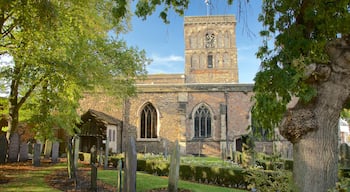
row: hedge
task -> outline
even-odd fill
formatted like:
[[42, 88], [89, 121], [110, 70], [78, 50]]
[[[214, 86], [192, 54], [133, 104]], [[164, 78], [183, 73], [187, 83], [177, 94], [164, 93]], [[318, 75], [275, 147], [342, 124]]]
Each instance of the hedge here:
[[[248, 185], [249, 185], [248, 181], [254, 181], [250, 179], [252, 175], [258, 175], [264, 173], [271, 176], [275, 175], [274, 171], [269, 170], [248, 170], [240, 168], [218, 167], [198, 166], [185, 164], [181, 164], [179, 171], [179, 176], [181, 180], [185, 180], [195, 182], [206, 184], [236, 188], [247, 189]], [[137, 171], [140, 171], [155, 175], [162, 176], [168, 176], [169, 170], [169, 162], [163, 160], [157, 159], [137, 159]], [[124, 158], [115, 157], [110, 158], [110, 162], [116, 167], [120, 158], [123, 162]], [[284, 160], [284, 168], [292, 167], [293, 161]], [[281, 166], [280, 164], [277, 166]]]

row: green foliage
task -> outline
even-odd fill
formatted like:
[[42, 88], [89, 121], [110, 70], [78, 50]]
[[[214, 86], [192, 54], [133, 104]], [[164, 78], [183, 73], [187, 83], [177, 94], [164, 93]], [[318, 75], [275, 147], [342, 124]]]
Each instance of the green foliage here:
[[265, 171], [257, 169], [251, 169], [247, 170], [247, 175], [246, 180], [248, 184], [249, 182], [248, 189], [255, 189], [259, 191], [260, 192], [289, 192], [293, 191], [292, 182], [292, 176], [291, 172], [284, 171], [278, 170], [280, 171]]
[[341, 178], [340, 181], [339, 180], [336, 184], [336, 187], [332, 189], [329, 189], [328, 192], [349, 192], [350, 190], [350, 179], [348, 178]]
[[[313, 63], [328, 65], [329, 59], [325, 47], [327, 42], [340, 36], [349, 34], [350, 27], [343, 24], [350, 22], [349, 4], [348, 0], [330, 1], [317, 0], [312, 2], [308, 1], [297, 2], [285, 0], [281, 1], [267, 0], [263, 2], [262, 14], [259, 16], [259, 20], [264, 26], [264, 30], [260, 33], [264, 38], [264, 42], [257, 53], [257, 57], [261, 59], [261, 69], [257, 74], [255, 78], [254, 98], [255, 104], [253, 114], [257, 119], [262, 127], [267, 128], [271, 128], [276, 127], [280, 121], [284, 112], [286, 111], [286, 106], [291, 100], [293, 96], [299, 97], [302, 101], [307, 102], [311, 101], [317, 94], [310, 81], [308, 81], [309, 77], [305, 76], [308, 66]], [[313, 78], [317, 80], [317, 74], [312, 74]]]
[[2, 127], [1, 130], [1, 131], [6, 132], [8, 131], [8, 126], [4, 126], [6, 127]]
[[[144, 52], [132, 47], [128, 47], [123, 40], [109, 38], [109, 31], [117, 33], [124, 32], [127, 27], [123, 21], [127, 20], [129, 12], [124, 12], [123, 20], [115, 15], [115, 9], [122, 6], [127, 10], [127, 4], [116, 3], [121, 1], [104, 0], [80, 1], [23, 1], [17, 0], [9, 2], [6, 6], [0, 6], [0, 15], [4, 22], [0, 22], [1, 31], [0, 55], [10, 55], [13, 59], [12, 65], [1, 67], [0, 72], [1, 81], [8, 82], [11, 91], [8, 100], [10, 104], [9, 108], [13, 121], [17, 121], [19, 112], [20, 116], [26, 116], [35, 127], [34, 131], [40, 133], [37, 137], [48, 138], [53, 136], [52, 127], [64, 128], [70, 135], [77, 131], [75, 126], [80, 120], [78, 113], [79, 102], [85, 91], [104, 91], [110, 93], [117, 98], [122, 98], [135, 94], [134, 81], [146, 74], [145, 67], [149, 62]], [[13, 133], [17, 127], [9, 127]]]

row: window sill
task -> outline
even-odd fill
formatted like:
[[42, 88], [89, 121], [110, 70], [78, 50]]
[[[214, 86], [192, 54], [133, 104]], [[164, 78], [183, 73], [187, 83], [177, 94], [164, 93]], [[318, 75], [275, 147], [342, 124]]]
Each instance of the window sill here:
[[151, 142], [155, 142], [156, 141], [157, 142], [161, 140], [160, 138], [137, 138], [136, 141]]
[[189, 141], [195, 142], [206, 141], [213, 141], [215, 140], [211, 137], [207, 137], [209, 138], [193, 138]]

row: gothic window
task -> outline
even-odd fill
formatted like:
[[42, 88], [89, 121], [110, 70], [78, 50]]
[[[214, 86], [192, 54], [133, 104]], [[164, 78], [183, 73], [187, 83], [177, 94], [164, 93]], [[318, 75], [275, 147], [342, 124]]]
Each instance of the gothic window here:
[[156, 110], [153, 106], [152, 104], [148, 103], [148, 104], [144, 106], [143, 110], [141, 112], [141, 122], [140, 129], [141, 127], [140, 134], [140, 138], [157, 138], [157, 114]]
[[207, 60], [207, 67], [209, 68], [213, 68], [213, 55], [208, 55]]
[[201, 105], [197, 110], [194, 115], [194, 137], [197, 138], [206, 138], [211, 137], [211, 114], [207, 107], [203, 105]]

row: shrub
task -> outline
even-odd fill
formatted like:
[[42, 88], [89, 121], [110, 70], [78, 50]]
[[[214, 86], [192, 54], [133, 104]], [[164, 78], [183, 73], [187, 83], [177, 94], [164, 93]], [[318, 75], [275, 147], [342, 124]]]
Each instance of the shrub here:
[[260, 192], [288, 192], [293, 191], [292, 182], [292, 176], [291, 172], [285, 171], [280, 170], [276, 171], [253, 169], [248, 169], [246, 172], [246, 182], [249, 183], [248, 188], [249, 189], [255, 189], [259, 191]]
[[145, 172], [156, 175], [161, 176], [167, 176], [169, 171], [169, 163], [161, 160], [146, 160], [145, 171]]

